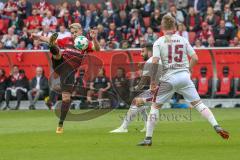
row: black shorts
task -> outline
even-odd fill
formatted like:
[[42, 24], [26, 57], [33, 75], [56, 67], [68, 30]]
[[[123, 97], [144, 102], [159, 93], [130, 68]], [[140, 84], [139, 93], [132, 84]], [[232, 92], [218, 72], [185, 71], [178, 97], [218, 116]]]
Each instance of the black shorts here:
[[54, 71], [60, 76], [61, 90], [63, 92], [71, 92], [69, 93], [73, 92], [74, 88], [75, 75], [75, 71], [73, 67], [64, 61], [64, 59], [62, 58], [58, 60], [52, 58], [52, 63]]

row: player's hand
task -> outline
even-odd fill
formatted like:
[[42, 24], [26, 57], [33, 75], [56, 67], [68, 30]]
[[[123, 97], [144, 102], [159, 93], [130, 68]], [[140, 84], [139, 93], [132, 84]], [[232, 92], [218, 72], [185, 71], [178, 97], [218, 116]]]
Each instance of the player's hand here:
[[157, 88], [157, 83], [155, 82], [151, 82], [150, 86], [150, 90], [153, 92], [155, 92]]
[[97, 30], [96, 29], [92, 29], [91, 31], [90, 29], [90, 36], [92, 39], [96, 39], [97, 37]]

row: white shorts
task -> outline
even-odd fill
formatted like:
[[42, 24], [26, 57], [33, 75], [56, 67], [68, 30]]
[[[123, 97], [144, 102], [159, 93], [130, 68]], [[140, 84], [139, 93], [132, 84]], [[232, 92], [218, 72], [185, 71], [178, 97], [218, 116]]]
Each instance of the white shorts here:
[[156, 92], [154, 98], [156, 103], [158, 104], [162, 104], [169, 101], [171, 99], [175, 92], [183, 96], [186, 101], [191, 102], [197, 101], [200, 100], [199, 94], [198, 93], [190, 77], [190, 76], [189, 72], [185, 71], [179, 71], [181, 72], [177, 72], [171, 75], [165, 80], [160, 82], [158, 91]]
[[150, 89], [144, 91], [143, 92], [136, 97], [137, 98], [141, 98], [145, 100], [143, 101], [149, 102], [153, 100], [154, 94]]

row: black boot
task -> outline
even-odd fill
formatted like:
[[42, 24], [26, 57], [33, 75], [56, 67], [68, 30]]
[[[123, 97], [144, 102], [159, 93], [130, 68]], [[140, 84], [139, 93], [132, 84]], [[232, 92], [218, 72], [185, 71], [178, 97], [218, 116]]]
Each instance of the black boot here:
[[139, 146], [151, 146], [152, 144], [152, 137], [146, 137], [144, 140], [137, 144]]
[[52, 34], [49, 41], [49, 48], [54, 47], [56, 45], [56, 41], [58, 37], [58, 32], [57, 34], [56, 32]]
[[29, 108], [29, 110], [35, 110], [36, 109], [34, 105], [30, 105]]
[[19, 110], [20, 104], [20, 102], [18, 100], [16, 107], [12, 110]]
[[49, 43], [49, 47], [51, 54], [55, 55], [59, 54], [60, 50], [58, 46], [56, 45], [56, 41], [58, 37], [58, 33], [53, 33], [50, 38]]

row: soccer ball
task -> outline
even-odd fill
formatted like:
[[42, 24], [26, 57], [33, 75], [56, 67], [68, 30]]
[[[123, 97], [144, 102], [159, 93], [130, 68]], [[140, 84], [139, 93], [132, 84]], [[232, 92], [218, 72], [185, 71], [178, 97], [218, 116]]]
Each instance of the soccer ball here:
[[86, 50], [88, 47], [88, 43], [89, 43], [88, 39], [84, 36], [79, 36], [75, 38], [74, 43], [74, 47], [80, 50]]

